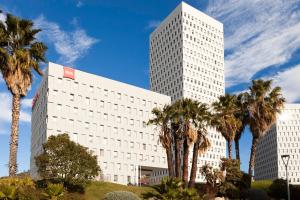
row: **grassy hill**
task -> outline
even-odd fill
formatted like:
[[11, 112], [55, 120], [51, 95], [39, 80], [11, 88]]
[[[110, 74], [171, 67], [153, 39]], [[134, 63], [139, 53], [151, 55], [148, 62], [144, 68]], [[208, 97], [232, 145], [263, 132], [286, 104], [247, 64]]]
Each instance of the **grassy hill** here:
[[89, 200], [100, 200], [104, 198], [105, 194], [114, 191], [127, 191], [132, 192], [138, 195], [139, 196], [141, 196], [141, 194], [152, 190], [150, 187], [144, 187], [128, 186], [117, 184], [105, 182], [93, 182], [88, 186], [87, 186], [85, 191], [84, 198], [84, 199]]

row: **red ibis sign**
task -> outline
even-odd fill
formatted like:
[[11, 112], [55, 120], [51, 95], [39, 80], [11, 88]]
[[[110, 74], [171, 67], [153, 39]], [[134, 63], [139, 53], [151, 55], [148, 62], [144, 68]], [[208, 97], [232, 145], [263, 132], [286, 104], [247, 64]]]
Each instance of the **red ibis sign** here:
[[74, 80], [75, 78], [75, 70], [72, 68], [68, 67], [64, 67], [64, 76], [62, 77], [67, 78], [69, 78]]

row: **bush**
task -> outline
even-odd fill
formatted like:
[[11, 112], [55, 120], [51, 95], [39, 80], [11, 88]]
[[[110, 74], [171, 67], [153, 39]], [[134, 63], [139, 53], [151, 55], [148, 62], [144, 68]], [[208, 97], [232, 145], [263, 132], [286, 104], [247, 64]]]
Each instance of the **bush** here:
[[55, 184], [49, 183], [47, 187], [43, 193], [42, 194], [45, 199], [57, 200], [61, 198], [63, 196], [64, 192], [64, 188], [62, 184]]
[[10, 178], [0, 179], [0, 199], [24, 199], [36, 200], [40, 199], [39, 192], [36, 188], [34, 183], [31, 178], [25, 177], [23, 178]]
[[275, 179], [271, 185], [270, 184], [268, 195], [276, 199], [283, 199], [281, 198], [286, 199], [287, 197], [287, 187], [286, 180], [282, 179], [276, 179], [276, 181]]
[[266, 192], [262, 190], [258, 189], [249, 189], [247, 193], [247, 199], [252, 200], [268, 200], [269, 198]]
[[200, 198], [196, 190], [194, 189], [189, 189], [184, 187], [184, 183], [180, 179], [164, 178], [161, 182], [160, 186], [159, 184], [151, 187], [156, 191], [152, 192], [144, 193], [143, 196], [144, 199], [150, 199], [163, 200], [167, 199], [186, 200], [199, 200]]
[[114, 191], [116, 192], [111, 192], [106, 194], [104, 200], [140, 200], [140, 198], [133, 193], [132, 192], [122, 191]]

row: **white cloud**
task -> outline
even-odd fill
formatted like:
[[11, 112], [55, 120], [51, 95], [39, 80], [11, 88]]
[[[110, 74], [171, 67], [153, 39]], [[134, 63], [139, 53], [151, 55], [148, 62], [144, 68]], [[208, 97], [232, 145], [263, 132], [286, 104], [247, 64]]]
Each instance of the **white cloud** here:
[[[0, 120], [2, 124], [5, 123], [10, 123], [11, 121], [11, 103], [12, 103], [11, 99], [11, 95], [7, 93], [1, 92], [0, 93], [0, 109], [1, 111]], [[22, 108], [20, 114], [20, 122], [25, 122], [27, 123], [31, 121], [31, 116], [30, 112], [26, 111]], [[29, 101], [25, 99], [26, 104], [28, 104], [27, 101]], [[25, 105], [25, 108], [28, 108], [27, 105]], [[24, 101], [23, 99], [22, 106]]]
[[85, 30], [77, 26], [74, 31], [66, 31], [62, 30], [60, 26], [57, 23], [49, 21], [42, 15], [34, 21], [36, 26], [44, 31], [39, 32], [39, 37], [54, 45], [56, 51], [60, 56], [58, 62], [70, 65], [74, 64], [75, 61], [84, 56], [87, 52], [95, 43], [100, 40], [94, 38], [87, 35]]
[[4, 13], [0, 13], [0, 21], [4, 22], [6, 19], [6, 15]]
[[159, 26], [159, 24], [162, 22], [158, 20], [150, 20], [145, 28], [148, 29], [154, 29]]
[[28, 99], [22, 99], [22, 104], [23, 108], [31, 108], [32, 106], [32, 98]]
[[[225, 65], [226, 85], [230, 87], [245, 82], [249, 82], [252, 76], [257, 72], [267, 67], [279, 65], [288, 62], [294, 52], [300, 48], [300, 20], [299, 1], [295, 0], [284, 1], [280, 0], [211, 0], [206, 10], [208, 14], [218, 19], [224, 24], [225, 38], [225, 49], [232, 53], [225, 57]], [[273, 68], [276, 72], [276, 67]]]
[[78, 1], [76, 4], [76, 8], [77, 7], [79, 8], [83, 6], [83, 2], [82, 1]]
[[283, 96], [285, 97], [287, 102], [290, 103], [295, 102], [300, 100], [300, 94], [299, 90], [300, 84], [300, 80], [299, 76], [300, 72], [300, 65], [298, 65], [294, 67], [289, 69], [282, 72], [277, 73], [277, 75], [273, 77], [274, 81], [274, 85], [280, 86], [282, 89]]

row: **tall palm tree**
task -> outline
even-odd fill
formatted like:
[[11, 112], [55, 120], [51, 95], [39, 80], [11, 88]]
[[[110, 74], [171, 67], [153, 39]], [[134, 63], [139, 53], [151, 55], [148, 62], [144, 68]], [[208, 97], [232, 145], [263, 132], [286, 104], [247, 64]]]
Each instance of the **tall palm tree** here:
[[179, 117], [180, 125], [181, 127], [179, 131], [182, 133], [180, 133], [183, 137], [183, 150], [182, 179], [186, 187], [188, 184], [188, 166], [189, 160], [190, 146], [196, 141], [197, 135], [197, 131], [195, 130], [196, 120], [198, 109], [199, 102], [198, 104], [198, 102], [191, 99], [180, 99], [182, 100], [178, 100], [175, 104], [177, 113], [176, 116]]
[[207, 136], [208, 132], [207, 131], [207, 127], [210, 123], [211, 117], [211, 115], [206, 104], [199, 103], [198, 110], [196, 118], [196, 122], [197, 138], [194, 144], [193, 151], [192, 165], [190, 175], [189, 188], [194, 187], [197, 171], [197, 166], [198, 156], [206, 152], [211, 145], [210, 141]]
[[23, 19], [7, 14], [5, 22], [0, 22], [0, 70], [8, 88], [12, 95], [12, 118], [10, 142], [9, 169], [9, 176], [14, 176], [17, 171], [17, 158], [18, 138], [19, 126], [20, 104], [21, 98], [26, 96], [28, 90], [31, 85], [33, 78], [33, 71], [36, 71], [39, 75], [43, 75], [39, 65], [41, 62], [45, 62], [45, 53], [47, 49], [45, 45], [41, 42], [38, 42], [35, 37], [37, 33], [41, 31], [40, 29], [34, 29], [32, 21]]
[[241, 121], [236, 117], [236, 113], [237, 113], [239, 109], [237, 106], [237, 102], [236, 104], [237, 99], [235, 95], [225, 94], [225, 96], [221, 96], [219, 97], [219, 101], [215, 102], [212, 104], [214, 111], [214, 116], [212, 122], [212, 123], [216, 128], [223, 136], [226, 140], [228, 145], [228, 156], [230, 160], [232, 157], [232, 142], [234, 141], [235, 135], [237, 131], [241, 126]]
[[248, 93], [244, 92], [246, 93], [241, 93], [237, 96], [237, 100], [236, 102], [239, 109], [237, 113], [236, 112], [236, 117], [241, 120], [241, 125], [239, 129], [237, 131], [235, 135], [234, 142], [235, 140], [235, 145], [236, 159], [239, 160], [240, 160], [239, 142], [240, 139], [248, 123], [248, 118], [247, 105], [248, 107], [247, 101], [248, 97]]
[[174, 170], [173, 159], [173, 149], [174, 139], [172, 133], [171, 126], [170, 128], [171, 114], [171, 106], [169, 105], [165, 105], [163, 109], [155, 108], [152, 111], [153, 116], [154, 114], [154, 118], [149, 120], [148, 124], [153, 124], [160, 127], [160, 131], [159, 138], [160, 142], [166, 151], [169, 175], [171, 178], [175, 176]]
[[285, 100], [282, 96], [280, 87], [276, 87], [272, 89], [272, 80], [267, 80], [265, 81], [260, 79], [252, 81], [252, 86], [250, 87], [248, 103], [249, 123], [250, 129], [252, 133], [252, 143], [250, 159], [249, 164], [249, 174], [252, 178], [255, 163], [256, 149], [258, 143], [260, 139], [265, 135], [268, 130], [275, 122], [277, 118], [277, 114], [280, 112], [284, 105]]

